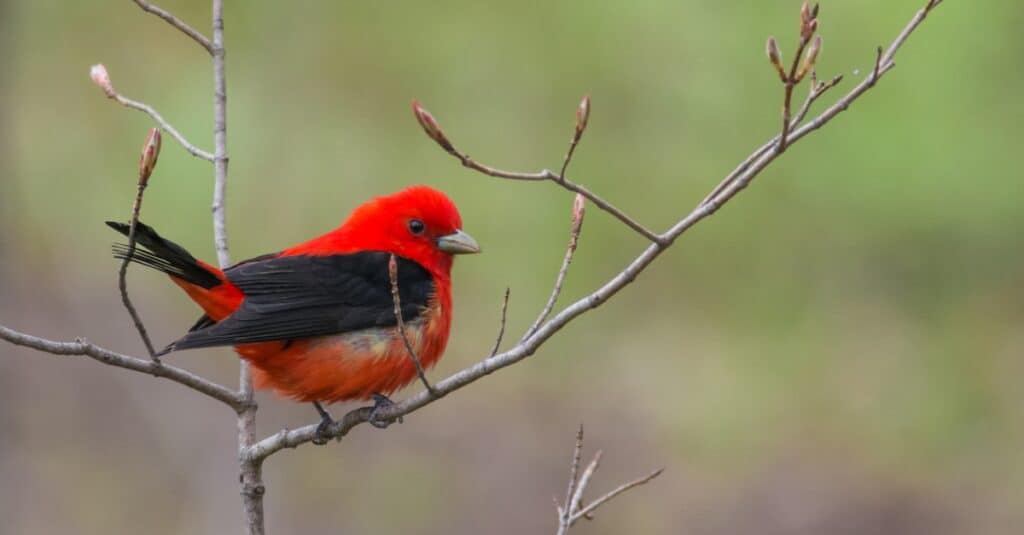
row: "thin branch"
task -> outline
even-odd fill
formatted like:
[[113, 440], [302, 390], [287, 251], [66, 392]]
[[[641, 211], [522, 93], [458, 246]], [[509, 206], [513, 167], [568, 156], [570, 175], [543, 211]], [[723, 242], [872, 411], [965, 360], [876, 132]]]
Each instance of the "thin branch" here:
[[499, 349], [505, 333], [507, 316], [507, 312], [510, 294], [510, 289], [508, 286], [505, 291], [501, 309], [499, 330], [493, 347], [490, 353], [490, 358], [496, 355]]
[[[739, 171], [734, 171], [735, 178], [717, 194], [698, 206], [650, 244], [621, 271], [594, 291], [568, 306], [542, 324], [533, 336], [506, 350], [434, 383], [435, 393], [422, 391], [392, 406], [378, 411], [377, 418], [387, 420], [407, 415], [498, 370], [514, 364], [532, 355], [550, 338], [569, 323], [586, 312], [600, 306], [632, 282], [685, 231], [712, 215], [745, 187], [780, 155], [770, 149], [757, 149]], [[261, 440], [240, 453], [244, 459], [261, 460], [285, 448], [294, 448], [309, 442], [316, 436], [317, 425], [313, 424], [292, 430], [284, 430]], [[828, 123], [869, 90], [869, 79], [862, 82], [815, 118], [791, 132], [790, 145]], [[920, 11], [903, 30], [883, 59], [880, 78], [893, 68], [892, 55], [937, 3], [931, 0], [928, 7]], [[361, 408], [349, 412], [328, 430], [330, 438], [341, 438], [357, 425], [367, 421], [370, 408]]]
[[156, 15], [191, 38], [206, 50], [209, 54], [213, 55], [213, 47], [209, 39], [183, 21], [179, 19], [169, 12], [163, 9], [142, 0], [133, 0], [140, 8], [149, 13]]
[[105, 67], [101, 63], [91, 66], [90, 76], [95, 85], [101, 88], [107, 97], [124, 106], [147, 113], [162, 129], [170, 134], [190, 154], [208, 161], [214, 161], [214, 155], [200, 149], [192, 144], [176, 129], [168, 122], [152, 107], [146, 104], [129, 99], [118, 93], [113, 86], [111, 79]]
[[[576, 493], [578, 472], [581, 458], [584, 434], [584, 429], [582, 424], [580, 424], [577, 434], [570, 470], [570, 476], [565, 501], [565, 507], [558, 506], [560, 521], [560, 526], [569, 524], [572, 512], [572, 500]], [[556, 506], [558, 505], [556, 499]]]
[[586, 506], [583, 505], [583, 495], [589, 485], [591, 479], [599, 468], [602, 452], [598, 450], [577, 481], [577, 476], [583, 443], [583, 428], [581, 424], [577, 434], [576, 443], [570, 469], [570, 478], [565, 503], [560, 505], [555, 498], [555, 503], [559, 521], [557, 535], [566, 535], [571, 527], [581, 518], [592, 519], [592, 513], [602, 505], [617, 496], [631, 489], [646, 483], [661, 474], [664, 469], [659, 469], [646, 476], [634, 480], [619, 486]]
[[[570, 500], [566, 505], [566, 508], [571, 511], [578, 511], [582, 508], [583, 494], [589, 485], [590, 480], [597, 470], [599, 466], [603, 454], [602, 450], [597, 450], [594, 456], [582, 474], [577, 485], [574, 493]], [[570, 516], [568, 528], [574, 521], [575, 513]]]
[[140, 159], [136, 196], [133, 205], [130, 218], [126, 251], [119, 270], [118, 284], [123, 304], [129, 313], [136, 329], [142, 339], [151, 359], [155, 361], [159, 360], [154, 347], [143, 322], [128, 294], [126, 277], [128, 267], [136, 249], [136, 232], [144, 193], [159, 156], [162, 137], [158, 128], [153, 128], [148, 135]]
[[138, 333], [144, 344], [151, 359], [159, 362], [156, 351], [140, 316], [130, 299], [127, 289], [127, 269], [134, 255], [136, 247], [136, 229], [138, 222], [139, 210], [145, 186], [140, 183], [134, 204], [131, 219], [129, 224], [128, 243], [118, 274], [118, 285], [123, 305], [128, 312]]
[[[701, 201], [701, 205], [705, 204], [712, 198], [716, 196], [742, 173], [748, 169], [752, 163], [778, 144], [780, 140], [780, 135], [776, 135], [749, 156], [731, 172]], [[840, 83], [843, 79], [843, 75], [839, 75], [826, 82], [821, 82], [811, 86], [808, 95], [799, 111], [793, 118], [790, 125], [790, 130], [795, 129], [806, 116], [812, 105], [816, 101], [828, 91]]]
[[[493, 177], [513, 180], [532, 181], [551, 181], [568, 190], [584, 196], [602, 210], [610, 214], [635, 231], [654, 243], [660, 243], [661, 237], [610, 203], [581, 185], [575, 183], [547, 168], [535, 173], [506, 171], [485, 165], [475, 160], [455, 147], [444, 134], [437, 122], [429, 112], [420, 106], [418, 102], [414, 102], [413, 107], [415, 116], [429, 137], [433, 139], [448, 153], [459, 160], [463, 166]], [[563, 168], [568, 165], [568, 161], [571, 157], [571, 152], [563, 164]], [[576, 126], [579, 131], [579, 113]], [[588, 111], [590, 99], [586, 99]]]
[[588, 124], [590, 111], [590, 96], [586, 95], [577, 107], [576, 116], [576, 124], [574, 130], [573, 136], [570, 140], [570, 144], [565, 157], [558, 176], [564, 181], [567, 169], [571, 161], [577, 146]]
[[388, 271], [390, 282], [390, 288], [393, 304], [393, 310], [397, 325], [396, 326], [397, 331], [404, 343], [408, 355], [415, 367], [417, 375], [428, 392], [435, 393], [434, 389], [427, 379], [419, 357], [408, 337], [405, 329], [405, 325], [401, 309], [401, 302], [398, 284], [397, 265], [397, 261], [395, 255], [391, 254], [389, 260], [388, 267]]
[[193, 145], [175, 128], [160, 115], [154, 108], [147, 104], [132, 100], [116, 93], [112, 98], [121, 105], [147, 113], [161, 128], [169, 134], [189, 153], [195, 156], [208, 161], [213, 161], [215, 156]]
[[663, 473], [664, 468], [660, 468], [647, 475], [624, 484], [605, 494], [577, 512], [577, 513], [571, 521], [574, 522], [582, 518], [586, 518], [590, 519], [593, 512], [602, 505], [619, 495], [631, 489], [649, 482]]
[[0, 325], [0, 338], [17, 345], [56, 355], [79, 355], [86, 356], [105, 364], [151, 375], [178, 383], [224, 403], [237, 412], [242, 411], [247, 405], [234, 391], [185, 370], [156, 361], [120, 354], [98, 346], [81, 338], [77, 339], [73, 342], [64, 342], [45, 339], [17, 331]]
[[812, 43], [812, 38], [817, 28], [817, 20], [818, 8], [817, 4], [811, 9], [805, 0], [801, 10], [801, 31], [799, 43], [786, 78], [783, 83], [784, 87], [784, 96], [782, 128], [776, 150], [779, 154], [786, 150], [789, 133], [792, 127], [791, 120], [791, 104], [793, 91], [795, 87], [801, 80], [807, 69], [813, 67], [813, 60], [809, 51], [803, 68], [800, 67], [807, 46]]
[[571, 232], [565, 255], [554, 286], [544, 307], [534, 322], [523, 336], [522, 341], [531, 336], [547, 318], [553, 309], [561, 292], [566, 276], [578, 244], [585, 213], [585, 202], [583, 197], [578, 193], [574, 200], [572, 214]]

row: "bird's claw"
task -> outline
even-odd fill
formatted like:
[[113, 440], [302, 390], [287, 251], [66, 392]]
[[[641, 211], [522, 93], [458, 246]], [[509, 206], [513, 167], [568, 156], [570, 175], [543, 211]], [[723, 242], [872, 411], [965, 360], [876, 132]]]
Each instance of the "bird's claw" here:
[[377, 428], [382, 429], [386, 428], [394, 422], [403, 423], [403, 418], [400, 416], [392, 420], [385, 419], [381, 417], [380, 412], [395, 405], [395, 403], [383, 394], [375, 393], [373, 396], [374, 404], [367, 419], [368, 423]]
[[314, 406], [322, 419], [315, 430], [315, 434], [312, 442], [317, 445], [326, 445], [330, 440], [330, 429], [335, 423], [328, 412], [317, 402], [313, 402]]

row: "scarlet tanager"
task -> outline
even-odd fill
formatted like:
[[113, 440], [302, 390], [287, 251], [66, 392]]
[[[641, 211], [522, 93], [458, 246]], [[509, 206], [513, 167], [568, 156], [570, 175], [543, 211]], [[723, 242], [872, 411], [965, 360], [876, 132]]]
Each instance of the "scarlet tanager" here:
[[[392, 254], [397, 258], [397, 281], [406, 335], [425, 369], [435, 365], [446, 347], [452, 318], [451, 271], [454, 255], [481, 252], [475, 240], [461, 230], [463, 222], [455, 205], [444, 193], [425, 186], [414, 186], [387, 196], [375, 198], [355, 209], [340, 227], [314, 239], [282, 251], [245, 260], [222, 271], [193, 257], [183, 248], [159, 236], [151, 227], [138, 223], [136, 231], [138, 249], [132, 254], [131, 261], [167, 273], [205, 313], [186, 334], [161, 351], [161, 355], [177, 350], [233, 345], [239, 356], [252, 364], [255, 387], [272, 389], [280, 395], [304, 402], [313, 402], [326, 425], [332, 421], [319, 403], [375, 398], [379, 405], [387, 402], [386, 395], [412, 382], [418, 375], [397, 328], [388, 266]], [[107, 225], [127, 236], [129, 226], [109, 221]], [[114, 256], [125, 258], [126, 246], [117, 245]]]

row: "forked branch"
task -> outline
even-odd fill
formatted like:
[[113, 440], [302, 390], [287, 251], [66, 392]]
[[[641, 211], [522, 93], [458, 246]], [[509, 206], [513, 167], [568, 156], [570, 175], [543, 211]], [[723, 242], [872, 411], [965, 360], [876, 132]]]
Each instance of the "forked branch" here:
[[[413, 105], [414, 115], [427, 135], [452, 156], [460, 160], [463, 166], [493, 177], [525, 181], [542, 181], [549, 180], [570, 191], [582, 195], [602, 210], [617, 218], [624, 224], [650, 241], [661, 244], [661, 237], [615, 206], [583, 186], [568, 180], [563, 174], [557, 174], [547, 168], [535, 173], [507, 171], [482, 164], [458, 149], [453, 145], [431, 113], [414, 100]], [[590, 99], [587, 95], [577, 108], [576, 125], [569, 149], [562, 165], [562, 173], [568, 167], [582, 134], [588, 123], [590, 112]]]
[[606, 493], [585, 506], [583, 504], [583, 495], [597, 470], [603, 453], [599, 449], [578, 480], [577, 478], [581, 457], [584, 433], [582, 424], [577, 433], [575, 446], [570, 468], [570, 475], [565, 502], [560, 504], [554, 499], [558, 520], [558, 535], [565, 535], [578, 520], [582, 519], [593, 520], [593, 514], [599, 507], [623, 493], [631, 489], [647, 483], [661, 474], [665, 468], [659, 468], [646, 475], [623, 484]]

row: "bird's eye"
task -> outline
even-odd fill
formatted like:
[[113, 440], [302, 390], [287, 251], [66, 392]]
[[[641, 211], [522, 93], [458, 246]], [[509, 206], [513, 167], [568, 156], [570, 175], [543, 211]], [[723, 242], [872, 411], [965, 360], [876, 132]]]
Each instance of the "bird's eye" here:
[[425, 224], [421, 220], [413, 219], [408, 222], [408, 227], [410, 232], [415, 235], [421, 235], [425, 230]]

